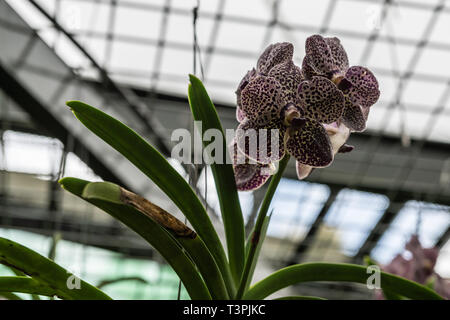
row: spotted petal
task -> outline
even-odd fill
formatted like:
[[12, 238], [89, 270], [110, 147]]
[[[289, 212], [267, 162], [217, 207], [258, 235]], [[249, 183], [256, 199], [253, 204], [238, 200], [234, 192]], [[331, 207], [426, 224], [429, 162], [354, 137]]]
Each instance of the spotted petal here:
[[282, 90], [282, 95], [284, 104], [291, 103], [295, 104], [297, 100], [297, 90], [303, 78], [300, 68], [295, 65], [292, 60], [290, 60], [283, 63], [277, 65], [273, 67], [270, 71], [268, 75], [276, 79], [280, 83]]
[[308, 80], [312, 79], [312, 77], [317, 75], [317, 74], [311, 66], [309, 60], [310, 60], [310, 56], [306, 55], [303, 60], [302, 62], [302, 66], [301, 70], [302, 74], [303, 77]]
[[319, 75], [329, 77], [336, 75], [343, 74], [348, 67], [348, 58], [346, 53], [340, 42], [340, 40], [334, 37], [332, 38], [325, 38], [319, 35], [314, 35], [307, 38], [305, 47], [306, 55], [304, 62], [311, 68], [310, 72], [313, 71], [315, 75]]
[[257, 71], [263, 74], [268, 74], [271, 69], [276, 65], [293, 59], [293, 52], [294, 48], [292, 44], [287, 42], [283, 42], [281, 43], [277, 43], [269, 45], [261, 55], [258, 60], [257, 65]]
[[241, 93], [242, 91], [255, 76], [256, 78], [257, 73], [255, 69], [253, 67], [251, 71], [250, 69], [239, 84], [237, 90], [235, 91], [237, 98], [237, 105], [240, 106], [241, 104]]
[[314, 76], [311, 81], [306, 80], [301, 83], [298, 89], [299, 97], [299, 103], [304, 113], [303, 116], [306, 118], [318, 121], [324, 123], [332, 123], [341, 117], [344, 109], [344, 97], [341, 91], [337, 89], [336, 85], [328, 79], [322, 77]]
[[349, 97], [350, 101], [354, 104], [359, 105], [363, 107], [369, 107], [373, 105], [378, 99], [380, 95], [379, 87], [377, 80], [371, 71], [364, 67], [358, 66], [353, 66], [349, 69], [348, 69], [345, 75], [345, 79], [339, 85], [345, 95]]
[[238, 126], [235, 137], [239, 151], [243, 153], [248, 158], [262, 164], [266, 164], [278, 161], [285, 155], [284, 141], [284, 137], [286, 130], [286, 128], [279, 119], [273, 121], [265, 125], [257, 125], [247, 119]]
[[336, 73], [340, 75], [344, 75], [343, 74], [349, 67], [349, 63], [347, 54], [340, 41], [337, 37], [330, 37], [328, 38], [324, 38], [325, 41], [329, 47], [334, 61], [334, 66], [333, 64], [334, 69], [333, 72], [336, 76]]
[[299, 163], [316, 167], [324, 167], [330, 164], [333, 158], [333, 155], [330, 140], [326, 131], [322, 124], [315, 121], [309, 120], [304, 122], [304, 124], [300, 129], [289, 128], [287, 135], [286, 148], [289, 153], [296, 158]]
[[240, 191], [249, 191], [257, 189], [263, 185], [271, 176], [270, 172], [272, 172], [272, 164], [265, 165], [259, 164], [241, 164], [233, 167], [234, 171], [237, 189]]
[[347, 96], [345, 99], [345, 108], [341, 119], [344, 124], [353, 131], [360, 132], [364, 131], [366, 127], [366, 123], [370, 109], [367, 107], [365, 108], [355, 104], [353, 104]]
[[280, 117], [280, 111], [283, 106], [281, 86], [275, 78], [260, 75], [254, 78], [245, 88], [241, 93], [241, 109], [248, 118], [254, 123], [263, 124]]

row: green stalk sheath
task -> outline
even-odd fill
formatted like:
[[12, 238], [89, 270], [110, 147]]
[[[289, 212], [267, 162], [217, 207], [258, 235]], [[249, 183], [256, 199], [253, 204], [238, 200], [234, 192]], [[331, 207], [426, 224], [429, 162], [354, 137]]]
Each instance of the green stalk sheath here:
[[[10, 277], [0, 277], [0, 296], [3, 296], [9, 299], [13, 299], [15, 297], [10, 293], [14, 292], [25, 293], [46, 296], [50, 297], [57, 296], [62, 299], [73, 299], [73, 297], [69, 296], [64, 293], [41, 282], [28, 277], [20, 277], [12, 276]], [[7, 295], [8, 292], [11, 295]], [[21, 299], [20, 297], [17, 298]]]
[[228, 263], [224, 249], [208, 215], [205, 209], [193, 190], [185, 180], [168, 162], [155, 148], [148, 143], [134, 131], [119, 121], [103, 112], [80, 101], [70, 101], [66, 103], [72, 110], [78, 120], [99, 137], [124, 156], [155, 183], [176, 205], [183, 213], [206, 244], [223, 274], [230, 273]]
[[[221, 150], [214, 151], [222, 154], [222, 163], [211, 163], [211, 169], [213, 174], [218, 196], [226, 237], [230, 267], [235, 283], [238, 283], [242, 273], [245, 258], [244, 247], [245, 239], [244, 222], [236, 186], [233, 169], [231, 163], [227, 163], [226, 158], [229, 153], [225, 135], [216, 110], [214, 105], [209, 97], [205, 88], [200, 80], [194, 76], [190, 75], [190, 84], [188, 90], [188, 94], [189, 102], [194, 119], [201, 122], [202, 129], [200, 133], [203, 138], [203, 133], [211, 129], [217, 129], [221, 134], [222, 142], [220, 146]], [[209, 143], [204, 141], [205, 148]]]
[[256, 263], [255, 258], [257, 259], [256, 253], [258, 245], [265, 239], [260, 239], [261, 231], [263, 227], [266, 216], [271, 202], [282, 176], [285, 169], [289, 161], [290, 156], [286, 154], [283, 159], [279, 163], [279, 167], [277, 173], [271, 178], [269, 186], [262, 203], [260, 208], [252, 235], [248, 254], [245, 262], [244, 271], [240, 283], [236, 297], [236, 299], [241, 299], [248, 284], [251, 280], [251, 275], [252, 265]]
[[[65, 296], [74, 299], [87, 299], [98, 300], [111, 299], [106, 294], [84, 281], [80, 279], [80, 288], [71, 290], [68, 286], [68, 283], [73, 276], [66, 270], [49, 259], [41, 255], [30, 249], [10, 240], [0, 237], [0, 263], [14, 268], [20, 271], [34, 279], [53, 288]], [[0, 290], [1, 291], [12, 291], [10, 290]]]
[[[335, 281], [352, 282], [366, 284], [369, 276], [366, 267], [357, 265], [347, 264], [317, 263], [304, 263], [306, 264], [295, 265], [284, 268], [272, 274], [266, 278], [258, 282], [245, 293], [244, 299], [253, 300], [263, 299], [273, 293], [288, 286], [304, 282], [317, 281]], [[442, 300], [442, 297], [429, 288], [417, 283], [389, 273], [381, 272], [380, 284], [381, 288], [411, 299], [428, 300], [426, 299]]]

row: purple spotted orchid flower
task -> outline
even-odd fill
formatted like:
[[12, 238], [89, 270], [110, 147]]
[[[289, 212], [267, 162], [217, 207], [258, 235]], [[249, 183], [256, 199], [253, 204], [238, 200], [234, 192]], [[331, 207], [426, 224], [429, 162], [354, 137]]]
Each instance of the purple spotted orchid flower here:
[[[253, 190], [265, 183], [269, 176], [265, 167], [282, 159], [287, 152], [296, 159], [298, 178], [303, 180], [315, 167], [325, 167], [331, 164], [336, 153], [351, 151], [352, 147], [344, 145], [351, 131], [362, 128], [351, 124], [360, 120], [351, 107], [357, 102], [363, 105], [359, 109], [364, 119], [364, 128], [368, 113], [368, 105], [377, 100], [370, 97], [374, 95], [369, 84], [359, 79], [361, 76], [375, 81], [377, 91], [378, 85], [374, 76], [366, 69], [360, 74], [354, 69], [348, 68], [347, 56], [337, 38], [323, 43], [331, 42], [333, 50], [314, 46], [319, 36], [311, 36], [306, 44], [307, 53], [304, 64], [307, 69], [306, 73], [293, 63], [293, 46], [289, 43], [276, 43], [267, 47], [258, 60], [257, 67], [249, 71], [241, 81], [236, 92], [237, 96], [236, 118], [240, 122], [235, 140], [237, 152], [243, 154], [255, 163], [234, 164], [236, 180], [241, 182], [243, 176], [248, 178], [251, 171], [253, 179], [252, 183], [238, 184], [238, 190]], [[269, 139], [269, 133], [263, 138], [259, 137], [256, 152], [251, 153], [250, 142], [247, 132], [251, 130], [276, 129], [279, 137]], [[326, 71], [320, 56], [330, 65], [329, 69], [337, 72]], [[265, 146], [263, 153], [260, 147], [262, 141]], [[333, 60], [326, 59], [328, 53]], [[372, 99], [370, 103], [364, 99]]]
[[[405, 259], [402, 254], [398, 254], [388, 265], [382, 267], [383, 271], [398, 275], [422, 284], [430, 284], [437, 293], [450, 300], [450, 281], [442, 278], [441, 276], [434, 271], [434, 270], [439, 253], [439, 248], [423, 248], [417, 235], [413, 235], [409, 241], [405, 246], [405, 250], [411, 253], [411, 259]], [[381, 292], [377, 292], [376, 298], [380, 299], [383, 298]]]
[[306, 52], [302, 65], [302, 74], [307, 79], [312, 79], [319, 77], [327, 79], [331, 82], [343, 93], [345, 101], [345, 107], [341, 119], [344, 124], [353, 131], [362, 131], [366, 128], [366, 123], [370, 108], [378, 100], [380, 93], [377, 80], [370, 70], [361, 66], [355, 66], [349, 67], [349, 63], [347, 55], [339, 39], [335, 37], [325, 38], [319, 35], [313, 35], [307, 39], [305, 48]]

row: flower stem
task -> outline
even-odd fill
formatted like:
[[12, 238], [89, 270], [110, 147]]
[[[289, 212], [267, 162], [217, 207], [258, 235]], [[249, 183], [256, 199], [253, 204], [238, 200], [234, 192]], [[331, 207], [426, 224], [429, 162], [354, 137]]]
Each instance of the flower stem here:
[[256, 255], [258, 244], [265, 239], [260, 239], [261, 231], [265, 219], [273, 197], [280, 181], [283, 173], [289, 161], [290, 156], [287, 153], [279, 163], [279, 167], [277, 172], [271, 179], [269, 186], [262, 203], [260, 208], [254, 228], [251, 237], [249, 250], [246, 259], [242, 276], [236, 296], [236, 299], [241, 299], [247, 286], [247, 284], [251, 279], [250, 272], [254, 259], [258, 257]]

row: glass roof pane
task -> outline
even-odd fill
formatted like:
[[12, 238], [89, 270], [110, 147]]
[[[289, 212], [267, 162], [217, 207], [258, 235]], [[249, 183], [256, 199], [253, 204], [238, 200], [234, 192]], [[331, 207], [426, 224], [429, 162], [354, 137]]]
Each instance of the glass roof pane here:
[[371, 3], [360, 1], [338, 1], [334, 9], [329, 23], [330, 29], [335, 30], [356, 31], [369, 34], [377, 25], [376, 24], [381, 7], [380, 3], [370, 2]]
[[140, 9], [118, 6], [116, 9], [116, 13], [114, 27], [114, 33], [120, 35], [131, 36], [146, 39], [156, 39], [159, 35], [162, 16], [160, 12], [156, 12], [148, 10], [140, 10]]
[[[280, 3], [279, 20], [293, 28], [281, 28], [276, 24], [268, 34], [267, 21], [271, 19], [272, 5], [261, 1], [227, 1], [221, 20], [214, 20], [221, 1], [216, 1], [200, 6], [201, 12], [198, 22], [198, 37], [201, 47], [207, 82], [213, 98], [221, 102], [234, 105], [235, 101], [234, 90], [244, 73], [255, 65], [257, 56], [270, 41], [290, 41], [296, 45], [294, 60], [300, 65], [304, 51], [304, 42], [307, 36], [318, 31], [322, 26], [329, 26], [325, 33], [329, 36], [338, 36], [345, 47], [352, 65], [364, 64], [373, 70], [379, 80], [381, 95], [378, 105], [392, 103], [399, 88], [394, 72], [415, 72], [405, 82], [402, 102], [407, 110], [411, 109], [407, 116], [410, 136], [423, 130], [423, 123], [415, 122], [418, 117], [431, 113], [433, 109], [417, 112], [420, 106], [435, 105], [447, 81], [447, 69], [442, 67], [442, 61], [449, 61], [450, 51], [442, 46], [442, 41], [416, 48], [414, 41], [421, 34], [432, 13], [433, 5], [407, 3], [389, 6], [390, 14], [386, 25], [377, 25], [382, 2], [343, 0], [337, 1], [332, 13], [329, 17], [327, 11], [331, 3], [327, 0], [310, 2], [286, 0]], [[121, 82], [142, 87], [149, 88], [153, 72], [162, 73], [157, 82], [152, 84], [152, 88], [160, 88], [168, 93], [185, 95], [186, 75], [192, 71], [192, 9], [197, 1], [178, 1], [170, 3], [172, 10], [168, 10], [167, 29], [161, 40], [160, 33], [163, 23], [165, 1], [150, 2], [130, 0], [117, 3], [114, 25], [114, 43], [109, 54], [105, 33], [110, 19], [111, 6], [105, 2], [82, 1], [80, 7], [83, 13], [80, 30], [74, 28], [75, 33], [84, 36], [78, 39], [102, 65], [106, 56], [111, 55], [109, 70]], [[375, 104], [368, 122], [368, 130], [376, 129], [383, 125], [385, 117], [390, 117], [387, 133], [398, 134], [402, 115], [395, 108], [392, 113], [386, 113], [386, 108], [378, 108]], [[58, 52], [70, 66], [87, 68], [88, 64], [65, 39], [58, 40]], [[17, 1], [15, 6], [33, 26], [50, 25], [27, 2]], [[379, 30], [382, 38], [376, 39], [370, 51], [366, 52], [368, 35]], [[438, 133], [430, 136], [448, 142], [444, 127], [436, 127], [431, 130]], [[154, 61], [158, 40], [165, 41], [161, 61]], [[416, 67], [412, 70], [406, 70], [417, 49], [421, 53]], [[436, 18], [435, 30], [443, 29], [448, 13]], [[78, 5], [78, 1], [66, 0], [62, 9]], [[44, 36], [52, 42], [56, 34], [49, 33]], [[387, 35], [394, 36], [395, 45], [386, 40]], [[212, 43], [214, 49], [211, 54], [205, 50]], [[94, 38], [88, 40], [87, 36], [97, 31]], [[442, 121], [437, 121], [435, 126], [442, 126]], [[218, 34], [212, 33], [217, 25]]]
[[145, 44], [133, 43], [115, 40], [112, 45], [111, 57], [108, 65], [112, 72], [121, 71], [143, 73], [150, 75], [150, 71], [153, 69], [154, 57], [156, 51], [156, 47]]
[[388, 229], [383, 235], [377, 245], [372, 251], [371, 256], [376, 260], [384, 264], [389, 262], [397, 253], [402, 252], [405, 244], [418, 228], [419, 239], [424, 247], [432, 247], [450, 225], [450, 207], [438, 206], [433, 204], [415, 201], [408, 201], [393, 221]]
[[239, 50], [248, 51], [254, 53], [259, 52], [263, 39], [265, 30], [260, 26], [241, 23], [224, 21], [222, 22], [218, 32], [216, 45], [220, 47]]
[[[57, 170], [62, 151], [62, 145], [60, 141], [56, 139], [46, 137], [6, 130], [3, 135], [5, 152], [5, 158], [0, 163], [3, 170], [15, 172], [32, 173], [44, 175], [52, 174]], [[29, 159], [33, 159], [33, 161], [29, 161]]]
[[378, 221], [389, 204], [387, 197], [381, 195], [346, 189], [339, 192], [336, 200], [332, 205], [324, 220], [327, 226], [336, 229], [343, 252], [348, 255], [355, 255], [370, 231]]
[[189, 51], [184, 51], [181, 53], [184, 59], [180, 59], [180, 51], [176, 49], [168, 48], [164, 48], [160, 70], [161, 73], [171, 75], [176, 75], [180, 77], [181, 80], [183, 78], [188, 79], [188, 74], [193, 72], [193, 54]]
[[255, 61], [251, 58], [242, 58], [232, 57], [221, 55], [216, 54], [212, 59], [211, 66], [209, 72], [209, 78], [214, 79], [219, 79], [223, 81], [228, 81], [235, 84], [232, 88], [236, 88], [241, 80], [250, 69], [255, 66]]
[[[429, 140], [433, 140], [442, 141], [446, 142], [450, 141], [450, 130], [448, 129], [448, 125], [450, 122], [450, 115], [448, 112], [445, 114], [447, 115], [439, 115], [436, 120], [436, 122], [432, 129]], [[448, 102], [447, 107], [447, 111], [449, 110], [450, 110], [448, 106], [449, 104]], [[428, 130], [430, 130], [429, 127]], [[448, 168], [447, 171], [449, 170]]]
[[293, 0], [284, 0], [280, 2], [281, 4], [279, 9], [280, 19], [284, 22], [291, 24], [295, 24], [306, 25], [319, 28], [320, 24], [323, 20], [325, 15], [325, 11], [329, 5], [330, 0], [301, 1]]
[[400, 5], [396, 5], [394, 1], [394, 5], [391, 5], [389, 11], [387, 18], [387, 23], [386, 27], [382, 28], [381, 34], [385, 36], [389, 36], [402, 37], [412, 39], [417, 39], [424, 31], [433, 12], [434, 11], [415, 8], [411, 8]]
[[273, 210], [273, 220], [269, 226], [268, 235], [280, 238], [290, 238], [298, 240], [304, 235], [310, 225], [316, 218], [328, 196], [329, 191], [326, 186], [318, 184], [314, 184], [288, 179], [282, 179], [272, 201], [269, 211]]
[[[183, 15], [171, 14], [168, 19], [166, 32], [165, 39], [168, 41], [186, 43], [192, 43], [192, 17], [188, 15]], [[199, 44], [204, 44], [206, 37], [202, 36], [203, 37], [199, 37], [199, 40], [204, 41]], [[202, 20], [202, 23], [204, 23], [209, 20]], [[204, 29], [204, 27], [199, 28], [197, 29]], [[208, 27], [207, 30], [211, 30]]]
[[268, 21], [270, 18], [271, 7], [268, 3], [257, 0], [248, 0], [244, 1], [226, 1], [224, 12], [227, 16], [228, 15], [243, 17], [247, 17], [255, 19], [263, 20]]
[[58, 13], [59, 17], [58, 22], [67, 29], [73, 32], [88, 32], [104, 34], [108, 32], [108, 28], [110, 17], [111, 6], [109, 4], [92, 1], [65, 0], [63, 1], [58, 1], [59, 3]]
[[443, 67], [442, 63], [450, 61], [450, 51], [448, 50], [445, 51], [431, 48], [426, 48], [423, 53], [417, 65], [416, 72], [421, 73], [428, 74], [437, 75], [445, 77], [448, 77], [448, 67]]
[[[401, 45], [401, 44], [382, 41], [378, 41], [374, 43], [367, 62], [370, 66], [374, 68], [381, 69], [392, 74], [393, 72], [398, 73], [405, 73], [409, 63], [413, 55], [415, 50], [415, 46], [405, 45]], [[383, 81], [379, 81], [379, 85], [383, 85]]]
[[438, 83], [427, 81], [422, 80], [417, 77], [408, 81], [405, 85], [402, 97], [402, 102], [407, 106], [408, 103], [414, 103], [426, 105], [431, 106], [429, 107], [434, 108], [440, 101], [442, 94], [447, 86], [445, 83]]
[[436, 24], [430, 37], [430, 41], [436, 42], [440, 42], [448, 44], [450, 44], [450, 39], [448, 36], [448, 30], [450, 30], [450, 13], [448, 12], [443, 12], [442, 14], [441, 12], [441, 17], [437, 20]]

